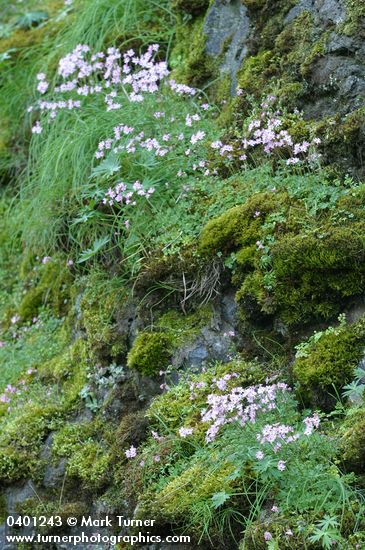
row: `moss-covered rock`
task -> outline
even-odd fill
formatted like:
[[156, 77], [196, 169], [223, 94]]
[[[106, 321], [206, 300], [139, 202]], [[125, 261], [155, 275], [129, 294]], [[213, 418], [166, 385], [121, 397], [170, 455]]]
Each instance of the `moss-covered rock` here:
[[18, 311], [22, 321], [29, 321], [38, 315], [39, 311], [42, 306], [48, 306], [52, 308], [53, 313], [57, 316], [63, 315], [67, 312], [69, 305], [70, 293], [70, 289], [73, 279], [70, 269], [66, 266], [66, 262], [64, 258], [52, 258], [44, 264], [34, 266], [33, 270], [29, 274], [25, 284], [30, 287], [26, 292], [19, 306]]
[[80, 424], [67, 424], [58, 432], [54, 436], [52, 447], [52, 455], [54, 459], [61, 458], [67, 458], [66, 472], [70, 477], [81, 481], [83, 488], [87, 490], [97, 490], [107, 483], [109, 476], [109, 470], [111, 458], [107, 446], [101, 444], [98, 440], [102, 435], [104, 427], [102, 423], [94, 422], [88, 422]]
[[[177, 35], [176, 44], [171, 56], [171, 65], [174, 70], [173, 74], [179, 82], [183, 82], [195, 87], [201, 87], [208, 82], [218, 78], [219, 74], [219, 60], [210, 57], [205, 53], [206, 36], [203, 30], [204, 26], [204, 16], [199, 16], [189, 21], [184, 21], [179, 24], [177, 28]], [[184, 2], [184, 4], [195, 5], [190, 2]]]
[[261, 226], [265, 223], [266, 218], [270, 213], [284, 211], [288, 208], [288, 196], [284, 193], [259, 193], [254, 195], [242, 205], [228, 210], [220, 216], [209, 221], [202, 231], [199, 242], [199, 249], [201, 253], [211, 255], [220, 252], [228, 253], [242, 247], [249, 247], [252, 251], [252, 247], [260, 237]]
[[179, 13], [188, 14], [195, 16], [205, 11], [209, 4], [209, 0], [173, 0], [172, 5], [173, 9]]
[[340, 428], [341, 439], [340, 440], [340, 457], [343, 461], [347, 470], [361, 474], [365, 474], [365, 407], [350, 410], [345, 421]]
[[171, 339], [167, 334], [159, 332], [150, 332], [146, 331], [141, 333], [137, 336], [131, 349], [128, 355], [128, 359], [127, 363], [129, 368], [136, 370], [145, 376], [156, 376], [160, 370], [164, 370], [169, 365], [172, 352], [172, 343]]
[[327, 410], [335, 405], [336, 397], [336, 392], [340, 392], [342, 387], [351, 381], [355, 369], [363, 354], [365, 346], [365, 334], [361, 324], [354, 327], [349, 327], [341, 330], [323, 334], [306, 357], [300, 357], [296, 359], [292, 367], [294, 379], [299, 383], [299, 391], [305, 401], [315, 407], [320, 407]]
[[60, 408], [54, 405], [42, 405], [31, 402], [22, 406], [21, 410], [10, 419], [4, 418], [2, 421], [0, 443], [0, 479], [2, 483], [11, 483], [29, 477], [36, 479], [41, 473], [44, 466], [39, 457], [42, 442], [48, 434], [60, 421]]

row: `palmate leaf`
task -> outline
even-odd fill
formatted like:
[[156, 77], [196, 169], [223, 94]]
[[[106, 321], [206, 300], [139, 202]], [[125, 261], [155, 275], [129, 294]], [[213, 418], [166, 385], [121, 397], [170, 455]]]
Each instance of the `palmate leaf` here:
[[115, 154], [111, 154], [105, 159], [96, 167], [93, 169], [90, 178], [98, 177], [109, 177], [120, 170], [120, 165], [117, 158]]
[[17, 51], [17, 48], [10, 48], [9, 50], [5, 51], [5, 52], [0, 54], [0, 62], [6, 61], [7, 60], [11, 58], [11, 53]]
[[224, 491], [220, 491], [222, 492], [215, 493], [212, 497], [212, 505], [214, 509], [216, 509], [223, 505], [223, 504], [232, 496]]
[[110, 238], [111, 237], [102, 237], [104, 238], [96, 239], [94, 242], [92, 247], [83, 251], [80, 255], [79, 260], [78, 258], [77, 263], [82, 263], [87, 261], [97, 254], [98, 254], [101, 249], [109, 242]]
[[24, 14], [19, 17], [15, 25], [24, 29], [29, 29], [35, 27], [48, 20], [49, 16], [47, 12], [38, 10], [40, 11], [29, 12]]

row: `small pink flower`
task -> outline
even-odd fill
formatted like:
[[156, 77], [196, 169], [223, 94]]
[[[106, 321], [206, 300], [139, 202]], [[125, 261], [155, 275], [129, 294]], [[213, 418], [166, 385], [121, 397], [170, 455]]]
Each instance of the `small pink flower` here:
[[277, 513], [279, 512], [279, 508], [275, 505], [273, 506], [272, 506], [271, 510], [273, 513]]
[[179, 434], [181, 438], [185, 438], [193, 433], [193, 428], [180, 428], [179, 430]]
[[136, 457], [137, 451], [137, 449], [132, 445], [129, 449], [125, 451], [125, 456], [129, 459]]
[[264, 536], [265, 541], [269, 541], [272, 540], [272, 535], [269, 531], [265, 531]]
[[278, 470], [280, 471], [284, 471], [286, 468], [286, 462], [282, 460], [280, 460], [277, 465]]
[[257, 456], [255, 457], [259, 460], [262, 460], [264, 457], [264, 453], [261, 451], [257, 451], [255, 456]]
[[38, 120], [32, 128], [32, 133], [35, 134], [39, 134], [43, 131], [42, 126], [41, 126], [39, 121]]

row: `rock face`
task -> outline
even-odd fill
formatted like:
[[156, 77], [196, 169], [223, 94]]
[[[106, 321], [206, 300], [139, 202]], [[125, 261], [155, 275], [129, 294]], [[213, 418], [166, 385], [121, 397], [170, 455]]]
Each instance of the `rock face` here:
[[307, 11], [312, 14], [316, 22], [326, 25], [343, 23], [346, 18], [346, 9], [343, 0], [300, 0], [297, 5], [291, 9], [285, 19], [286, 24], [291, 22], [299, 15], [305, 11]]
[[210, 56], [217, 56], [224, 55], [224, 60], [221, 67], [223, 72], [230, 74], [232, 82], [232, 94], [236, 88], [237, 82], [236, 78], [237, 72], [248, 52], [248, 38], [251, 30], [251, 26], [246, 7], [242, 4], [240, 0], [215, 0], [207, 14], [204, 27], [204, 31], [207, 35], [206, 48], [206, 53]]
[[[289, 100], [304, 113], [305, 118], [310, 121], [317, 121], [340, 117], [342, 127], [328, 139], [330, 146], [325, 162], [336, 164], [341, 170], [362, 178], [365, 171], [362, 158], [362, 151], [365, 141], [365, 114], [358, 111], [364, 106], [365, 90], [365, 45], [364, 40], [365, 24], [364, 17], [354, 16], [353, 10], [359, 8], [350, 5], [344, 0], [299, 0], [295, 5], [282, 1], [262, 3], [251, 0], [214, 0], [205, 16], [206, 52], [207, 56], [216, 60], [223, 74], [231, 76], [231, 95], [235, 94], [241, 74], [248, 70], [243, 87], [243, 93], [260, 101], [260, 96], [271, 93], [274, 88], [287, 104]], [[346, 115], [355, 112], [354, 120], [346, 121]], [[339, 125], [329, 119], [329, 124]]]

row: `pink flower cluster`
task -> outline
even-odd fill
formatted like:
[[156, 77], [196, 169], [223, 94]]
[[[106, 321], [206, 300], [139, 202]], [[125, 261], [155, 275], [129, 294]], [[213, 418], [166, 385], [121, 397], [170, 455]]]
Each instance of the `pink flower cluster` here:
[[193, 428], [185, 428], [183, 427], [179, 429], [179, 434], [181, 438], [185, 438], [193, 433]]
[[[5, 403], [10, 404], [14, 396], [19, 396], [28, 389], [25, 378], [18, 381], [16, 385], [8, 384], [3, 392], [0, 396], [0, 403]], [[25, 374], [31, 375], [36, 371], [32, 368], [29, 368]]]
[[210, 144], [213, 149], [218, 150], [220, 155], [231, 161], [235, 156], [241, 161], [246, 161], [249, 155], [254, 149], [261, 148], [264, 153], [269, 156], [276, 152], [282, 150], [285, 156], [289, 156], [286, 161], [287, 165], [294, 165], [306, 161], [311, 163], [319, 159], [319, 155], [316, 151], [316, 146], [322, 142], [319, 138], [314, 138], [311, 142], [305, 141], [298, 143], [294, 143], [293, 139], [287, 130], [283, 129], [283, 120], [280, 116], [280, 112], [273, 112], [273, 104], [277, 98], [271, 96], [261, 105], [262, 111], [248, 124], [246, 137], [240, 141], [236, 140], [233, 144], [225, 144], [219, 140], [214, 141]]
[[[131, 49], [122, 54], [119, 49], [112, 47], [108, 49], [106, 53], [102, 52], [91, 54], [89, 46], [80, 43], [74, 50], [59, 60], [58, 72], [61, 82], [53, 89], [53, 95], [61, 94], [62, 100], [44, 101], [39, 101], [28, 109], [29, 113], [35, 109], [42, 111], [50, 111], [49, 121], [54, 120], [59, 109], [72, 109], [81, 107], [81, 102], [73, 99], [65, 100], [63, 94], [72, 92], [84, 97], [96, 94], [104, 94], [104, 100], [108, 111], [121, 108], [118, 98], [119, 92], [131, 102], [140, 102], [144, 100], [144, 94], [157, 92], [159, 84], [169, 73], [166, 62], [155, 62], [154, 56], [160, 47], [156, 44], [149, 46], [146, 52], [139, 56]], [[38, 73], [37, 78], [38, 82], [37, 89], [42, 95], [49, 91], [50, 86], [44, 73]], [[169, 84], [178, 93], [184, 93], [180, 84]], [[41, 133], [42, 129], [38, 122], [33, 128], [33, 133]]]
[[134, 206], [137, 204], [136, 197], [144, 197], [147, 201], [154, 192], [155, 192], [155, 188], [151, 187], [146, 191], [143, 186], [138, 180], [132, 184], [131, 188], [126, 183], [122, 182], [118, 183], [114, 188], [109, 188], [102, 202], [111, 206], [119, 205], [121, 206], [126, 205], [130, 205]]
[[125, 455], [127, 459], [135, 458], [137, 454], [137, 449], [132, 445], [129, 449], [125, 451]]
[[213, 378], [213, 383], [215, 383], [211, 386], [213, 389], [214, 385], [221, 391], [225, 391], [227, 388], [227, 384], [229, 380], [236, 378], [238, 378], [238, 374], [236, 373], [228, 373], [223, 376], [221, 379]]
[[215, 439], [221, 427], [229, 423], [238, 422], [243, 426], [249, 423], [255, 424], [257, 412], [266, 412], [276, 408], [276, 402], [279, 394], [291, 390], [284, 382], [265, 386], [263, 385], [252, 386], [247, 388], [235, 387], [227, 394], [223, 395], [212, 394], [208, 395], [207, 400], [208, 408], [202, 411], [202, 421], [207, 422], [211, 424], [206, 433], [206, 441], [210, 442]]
[[192, 392], [190, 396], [190, 400], [192, 400], [196, 399], [198, 395], [197, 396], [196, 390], [200, 390], [205, 388], [206, 387], [206, 383], [203, 381], [199, 382], [193, 382], [191, 383], [189, 388], [191, 392]]
[[294, 427], [285, 425], [277, 423], [272, 425], [269, 424], [265, 425], [261, 432], [262, 433], [257, 434], [257, 440], [262, 444], [268, 443], [272, 445], [274, 452], [277, 452], [281, 447], [283, 443], [287, 444], [299, 439], [301, 434], [297, 433], [294, 433]]

